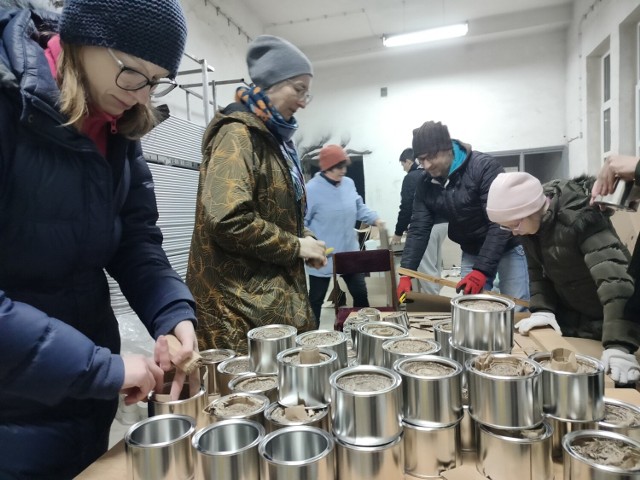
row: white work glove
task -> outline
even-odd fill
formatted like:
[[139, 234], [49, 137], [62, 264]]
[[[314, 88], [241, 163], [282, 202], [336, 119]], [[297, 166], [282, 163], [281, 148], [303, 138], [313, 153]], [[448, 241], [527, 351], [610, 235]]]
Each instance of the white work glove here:
[[543, 311], [541, 312], [533, 312], [530, 317], [521, 320], [515, 324], [515, 328], [518, 329], [519, 333], [525, 335], [534, 327], [551, 326], [559, 335], [563, 334], [556, 320], [555, 313]]
[[635, 355], [613, 348], [604, 349], [601, 359], [606, 373], [610, 370], [610, 376], [613, 381], [624, 384], [634, 382], [640, 379], [640, 366]]

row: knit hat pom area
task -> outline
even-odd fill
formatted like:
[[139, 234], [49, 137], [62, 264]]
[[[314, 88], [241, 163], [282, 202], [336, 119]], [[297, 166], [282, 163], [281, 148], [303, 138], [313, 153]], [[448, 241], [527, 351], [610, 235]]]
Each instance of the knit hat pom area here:
[[412, 146], [415, 158], [425, 155], [433, 156], [441, 151], [447, 151], [452, 149], [452, 143], [447, 126], [439, 122], [427, 121], [420, 127], [413, 130], [413, 139]]
[[168, 70], [170, 78], [176, 76], [185, 49], [187, 34], [186, 20], [179, 0], [66, 0], [64, 5], [60, 22], [60, 35], [63, 42], [70, 44], [108, 47], [142, 59]]
[[489, 190], [486, 210], [489, 218], [492, 222], [503, 224], [521, 220], [539, 211], [545, 203], [546, 199], [543, 192], [543, 188], [539, 180], [530, 174], [523, 172], [500, 173], [492, 183]]
[[325, 171], [330, 169], [341, 162], [345, 161], [349, 162], [349, 157], [343, 148], [338, 145], [326, 145], [320, 150], [319, 155], [319, 167], [321, 171]]
[[246, 59], [249, 75], [256, 86], [266, 89], [282, 81], [301, 75], [308, 75], [313, 76], [313, 71], [311, 63], [305, 54], [294, 45], [282, 38], [270, 35], [259, 35], [249, 46]]

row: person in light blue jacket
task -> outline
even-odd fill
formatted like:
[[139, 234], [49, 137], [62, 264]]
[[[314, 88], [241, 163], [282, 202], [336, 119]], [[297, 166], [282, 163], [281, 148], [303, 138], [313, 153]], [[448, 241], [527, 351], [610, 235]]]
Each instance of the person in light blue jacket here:
[[[306, 185], [307, 191], [308, 207], [305, 216], [305, 226], [315, 233], [317, 238], [324, 241], [328, 248], [334, 248], [334, 253], [360, 250], [357, 235], [354, 229], [357, 220], [384, 229], [384, 223], [376, 212], [365, 205], [362, 198], [357, 192], [353, 180], [345, 175], [350, 160], [344, 149], [337, 145], [325, 145], [319, 153], [320, 170]], [[321, 307], [328, 289], [333, 269], [333, 258], [329, 256], [327, 265], [319, 269], [306, 268], [309, 279], [309, 298], [316, 321], [316, 328], [319, 328]], [[364, 274], [342, 275], [353, 298], [354, 307], [365, 307], [369, 306]]]

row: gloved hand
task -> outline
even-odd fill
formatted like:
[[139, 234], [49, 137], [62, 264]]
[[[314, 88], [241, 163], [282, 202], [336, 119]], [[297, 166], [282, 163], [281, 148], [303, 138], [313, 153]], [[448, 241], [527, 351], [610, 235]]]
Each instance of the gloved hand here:
[[398, 286], [397, 289], [397, 294], [399, 301], [403, 294], [405, 294], [411, 291], [412, 290], [411, 279], [410, 277], [406, 276], [401, 276], [399, 280]]
[[551, 326], [559, 335], [563, 335], [559, 325], [556, 320], [554, 313], [546, 311], [532, 313], [530, 317], [521, 320], [515, 324], [515, 328], [518, 329], [519, 333], [525, 335], [533, 328], [544, 326]]
[[456, 292], [464, 291], [464, 294], [476, 294], [481, 293], [486, 283], [487, 277], [483, 273], [478, 270], [473, 270], [463, 278], [456, 286]]
[[615, 348], [608, 348], [603, 353], [601, 359], [605, 369], [605, 373], [610, 370], [610, 376], [613, 381], [624, 384], [634, 382], [640, 379], [640, 366], [634, 354], [627, 353]]

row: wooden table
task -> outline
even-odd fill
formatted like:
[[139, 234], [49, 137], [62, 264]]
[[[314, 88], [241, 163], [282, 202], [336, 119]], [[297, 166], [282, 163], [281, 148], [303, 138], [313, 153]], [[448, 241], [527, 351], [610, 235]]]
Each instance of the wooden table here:
[[[549, 351], [555, 348], [569, 348], [579, 353], [599, 358], [602, 352], [602, 346], [598, 341], [561, 337], [551, 328], [533, 330], [528, 337], [516, 333], [514, 339], [515, 344], [512, 353], [526, 355], [540, 351]], [[82, 480], [121, 480], [127, 478], [126, 459], [124, 448], [124, 441], [120, 441], [100, 458], [75, 478]], [[462, 466], [443, 473], [442, 478], [449, 480], [486, 480], [475, 468], [475, 454], [464, 453]], [[640, 392], [634, 389], [626, 388], [615, 388], [610, 378], [606, 376], [605, 387], [605, 397], [624, 401], [631, 404], [640, 405]], [[427, 324], [431, 316], [444, 315], [439, 313], [413, 313], [409, 314], [413, 324]], [[428, 329], [422, 328], [411, 328], [411, 334], [418, 336], [432, 336], [432, 332]], [[563, 475], [562, 464], [554, 461], [555, 480], [561, 480]], [[405, 480], [413, 479], [416, 477], [406, 475]]]

